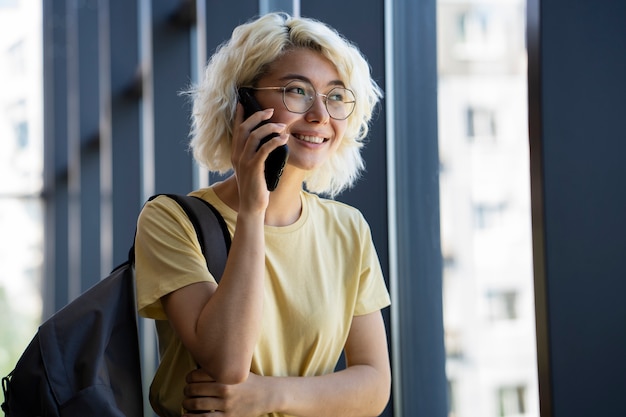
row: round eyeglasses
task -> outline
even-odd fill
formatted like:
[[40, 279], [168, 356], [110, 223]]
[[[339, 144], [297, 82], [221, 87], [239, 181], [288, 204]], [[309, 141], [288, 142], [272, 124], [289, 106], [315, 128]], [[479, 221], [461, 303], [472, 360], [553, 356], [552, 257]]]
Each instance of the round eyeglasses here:
[[282, 90], [283, 102], [289, 112], [301, 114], [306, 113], [313, 106], [316, 96], [321, 96], [330, 117], [337, 120], [346, 120], [354, 110], [356, 101], [354, 93], [349, 89], [341, 87], [334, 87], [326, 94], [318, 93], [315, 89], [309, 82], [301, 80], [293, 80], [282, 87], [248, 87], [254, 90]]

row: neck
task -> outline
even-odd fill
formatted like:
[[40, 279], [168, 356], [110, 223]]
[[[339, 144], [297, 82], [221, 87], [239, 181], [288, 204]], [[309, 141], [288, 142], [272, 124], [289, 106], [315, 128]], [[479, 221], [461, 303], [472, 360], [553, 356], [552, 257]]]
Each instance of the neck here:
[[265, 216], [265, 224], [272, 226], [286, 226], [295, 223], [301, 215], [302, 207], [302, 203], [300, 194], [302, 189], [301, 183], [289, 190], [286, 189], [290, 186], [286, 183], [280, 184], [270, 195], [269, 205], [268, 205]]
[[[265, 224], [271, 226], [287, 226], [296, 222], [300, 216], [302, 209], [302, 203], [300, 195], [302, 188], [302, 180], [292, 175], [283, 175], [276, 189], [270, 193], [269, 203], [265, 215]], [[219, 197], [230, 207], [234, 210], [238, 212], [239, 202], [239, 193], [236, 178], [232, 176], [222, 182], [216, 185], [215, 190]]]

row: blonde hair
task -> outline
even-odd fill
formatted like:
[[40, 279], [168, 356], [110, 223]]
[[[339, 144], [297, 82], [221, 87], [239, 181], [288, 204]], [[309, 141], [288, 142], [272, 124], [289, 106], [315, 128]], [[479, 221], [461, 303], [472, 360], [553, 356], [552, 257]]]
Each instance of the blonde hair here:
[[356, 94], [356, 105], [354, 111], [347, 120], [347, 127], [338, 149], [324, 165], [313, 171], [305, 179], [305, 186], [310, 191], [334, 196], [354, 184], [365, 167], [360, 151], [369, 130], [369, 124], [375, 107], [383, 92], [371, 78], [369, 65], [358, 49], [335, 30], [321, 22], [308, 18], [296, 18], [283, 13], [270, 13], [235, 28], [230, 39], [219, 47], [206, 66], [203, 80], [189, 92], [193, 100], [192, 126], [190, 147], [197, 162], [212, 171], [224, 173], [232, 169], [231, 158], [232, 130], [237, 101], [237, 87], [245, 85], [252, 85], [263, 76], [269, 65], [287, 51], [297, 48], [306, 48], [320, 53], [334, 64], [341, 79]]

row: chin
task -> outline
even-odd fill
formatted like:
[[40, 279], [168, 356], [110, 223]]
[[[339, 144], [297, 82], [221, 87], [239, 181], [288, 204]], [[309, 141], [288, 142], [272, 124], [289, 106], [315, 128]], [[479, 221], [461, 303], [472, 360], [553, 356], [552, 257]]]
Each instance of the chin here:
[[290, 154], [287, 163], [290, 166], [299, 170], [305, 171], [309, 172], [317, 169], [323, 165], [326, 159], [314, 158], [299, 158], [298, 155]]

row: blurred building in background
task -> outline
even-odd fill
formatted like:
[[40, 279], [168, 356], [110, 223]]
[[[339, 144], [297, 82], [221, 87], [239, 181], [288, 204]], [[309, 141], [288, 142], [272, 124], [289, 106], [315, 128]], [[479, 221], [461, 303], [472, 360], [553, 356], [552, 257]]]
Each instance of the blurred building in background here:
[[539, 413], [536, 359], [532, 257], [527, 102], [527, 76], [525, 38], [525, 4], [523, 0], [476, 1], [438, 0], [438, 89], [442, 249], [444, 260], [444, 322], [451, 417], [537, 417]]
[[16, 358], [30, 341], [41, 318], [41, 271], [43, 259], [43, 229], [41, 196], [43, 180], [42, 99], [42, 32], [41, 3], [37, 1], [0, 0], [0, 266], [0, 315], [3, 319], [0, 328], [0, 375], [4, 376], [13, 368]]

